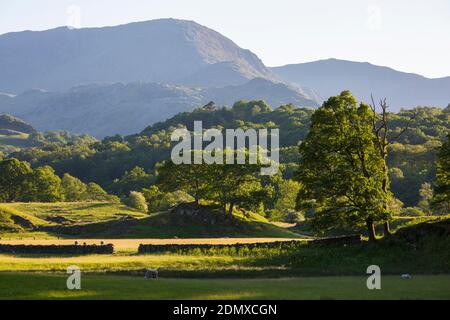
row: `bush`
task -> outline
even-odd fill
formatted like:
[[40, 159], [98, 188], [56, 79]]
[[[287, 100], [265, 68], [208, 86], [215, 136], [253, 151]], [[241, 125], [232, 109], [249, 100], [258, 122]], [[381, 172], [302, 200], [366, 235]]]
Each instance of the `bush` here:
[[131, 207], [141, 211], [146, 212], [148, 211], [148, 208], [145, 197], [144, 196], [141, 192], [131, 191], [128, 200], [128, 205]]
[[405, 216], [425, 216], [425, 214], [420, 208], [414, 207], [409, 207], [402, 209], [402, 215]]
[[108, 200], [108, 193], [97, 184], [92, 182], [87, 184], [86, 198], [90, 200], [103, 201]]

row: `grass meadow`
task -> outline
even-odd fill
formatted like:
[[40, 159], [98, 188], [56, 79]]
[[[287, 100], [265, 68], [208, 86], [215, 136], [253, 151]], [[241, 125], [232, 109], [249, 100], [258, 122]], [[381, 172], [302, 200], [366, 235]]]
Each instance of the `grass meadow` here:
[[81, 282], [81, 290], [67, 290], [66, 285], [66, 276], [58, 274], [0, 273], [0, 299], [7, 299], [278, 299], [282, 300], [289, 299], [450, 299], [450, 275], [440, 275], [416, 276], [411, 279], [403, 279], [399, 276], [382, 276], [381, 281], [381, 290], [368, 290], [366, 286], [366, 277], [362, 276], [338, 277], [314, 277], [267, 279], [169, 279], [146, 280], [142, 277], [110, 275], [82, 275]]

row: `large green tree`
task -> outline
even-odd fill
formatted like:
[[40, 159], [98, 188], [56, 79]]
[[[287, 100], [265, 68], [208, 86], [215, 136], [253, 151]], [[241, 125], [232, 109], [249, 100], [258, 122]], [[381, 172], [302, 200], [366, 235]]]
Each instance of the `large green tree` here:
[[60, 201], [64, 199], [64, 194], [61, 185], [61, 179], [57, 176], [52, 168], [48, 166], [44, 166], [42, 167], [36, 168], [30, 176], [29, 183], [29, 191], [22, 199], [29, 201], [48, 202], [53, 202]]
[[85, 200], [87, 197], [87, 186], [80, 180], [78, 178], [74, 177], [67, 173], [65, 173], [61, 181], [61, 184], [66, 201], [76, 201]]
[[375, 235], [374, 224], [378, 222], [383, 222], [389, 220], [389, 213], [384, 205], [390, 195], [383, 190], [383, 182], [385, 178], [383, 158], [378, 151], [373, 131], [373, 114], [369, 106], [365, 104], [358, 105], [356, 100], [349, 91], [343, 91], [339, 96], [331, 97], [312, 115], [310, 130], [306, 138], [300, 145], [300, 160], [297, 178], [303, 185], [298, 198], [298, 208], [302, 208], [306, 202], [309, 206], [314, 199], [316, 212], [313, 219], [315, 227], [321, 230], [329, 229], [335, 226], [359, 226], [365, 224], [371, 241], [376, 239]]
[[[157, 168], [158, 176], [157, 183], [160, 189], [165, 192], [172, 192], [178, 190], [184, 191], [194, 197], [196, 204], [202, 199], [219, 204], [224, 212], [228, 212], [231, 215], [235, 206], [251, 210], [254, 209], [264, 202], [270, 195], [271, 189], [270, 185], [264, 185], [263, 180], [260, 175], [261, 167], [259, 164], [228, 164], [224, 163], [202, 164], [174, 164], [171, 160], [167, 160]], [[224, 151], [222, 156], [226, 157], [227, 153]]]
[[157, 168], [158, 175], [157, 182], [158, 185], [163, 192], [172, 192], [178, 190], [182, 190], [194, 197], [196, 203], [198, 204], [199, 200], [207, 198], [211, 190], [211, 186], [210, 183], [213, 179], [210, 166], [203, 164], [175, 164], [170, 160], [166, 160], [162, 165]]
[[255, 210], [259, 205], [264, 203], [265, 199], [269, 198], [271, 191], [270, 186], [263, 186], [260, 174], [261, 165], [251, 164], [236, 164], [232, 165], [226, 164], [212, 164], [210, 172], [211, 191], [208, 195], [219, 203], [224, 211], [228, 208], [228, 214], [231, 215], [235, 206], [251, 210]]
[[29, 188], [29, 179], [32, 173], [32, 169], [28, 163], [24, 161], [20, 161], [14, 158], [11, 158], [0, 161], [0, 201], [5, 202], [11, 202], [16, 201], [25, 196]]

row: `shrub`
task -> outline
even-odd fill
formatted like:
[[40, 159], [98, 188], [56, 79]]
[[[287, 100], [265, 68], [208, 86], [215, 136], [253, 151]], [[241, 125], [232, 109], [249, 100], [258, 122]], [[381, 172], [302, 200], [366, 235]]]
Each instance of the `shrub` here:
[[133, 208], [137, 209], [141, 211], [146, 212], [148, 211], [148, 207], [144, 195], [140, 192], [135, 191], [131, 191], [128, 200], [128, 205]]
[[405, 216], [425, 216], [425, 214], [420, 208], [414, 207], [407, 207], [402, 210], [402, 215]]

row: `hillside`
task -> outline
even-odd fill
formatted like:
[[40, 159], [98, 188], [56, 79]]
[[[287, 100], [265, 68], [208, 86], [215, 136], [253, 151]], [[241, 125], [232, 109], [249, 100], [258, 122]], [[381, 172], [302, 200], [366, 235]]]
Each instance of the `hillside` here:
[[294, 64], [271, 68], [272, 71], [286, 81], [314, 89], [324, 98], [338, 94], [344, 90], [350, 90], [358, 100], [369, 102], [371, 93], [377, 99], [386, 98], [391, 107], [391, 111], [399, 111], [401, 107], [409, 109], [418, 106], [429, 106], [446, 107], [450, 102], [450, 77], [430, 79], [417, 74], [401, 72], [387, 67], [379, 66], [364, 62], [357, 62], [334, 59], [329, 59], [305, 63]]
[[36, 129], [31, 126], [31, 125], [16, 117], [6, 114], [0, 114], [0, 128], [1, 132], [0, 133], [7, 134], [8, 130], [12, 133], [24, 133], [26, 134], [37, 133]]
[[[139, 166], [152, 173], [156, 163], [169, 158], [171, 148], [170, 135], [173, 129], [179, 126], [185, 126], [192, 131], [194, 120], [202, 120], [204, 129], [213, 127], [234, 128], [238, 126], [247, 128], [274, 127], [280, 128], [280, 157], [284, 178], [290, 178], [296, 169], [298, 158], [297, 144], [306, 137], [309, 128], [310, 118], [315, 110], [310, 108], [298, 108], [292, 105], [288, 105], [273, 109], [262, 101], [251, 101], [246, 103], [241, 101], [234, 104], [232, 108], [217, 108], [213, 110], [206, 108], [198, 108], [191, 112], [183, 112], [165, 121], [159, 122], [145, 128], [141, 133], [123, 137], [118, 136], [106, 139], [99, 143], [80, 143], [56, 147], [48, 146], [20, 151], [11, 155], [21, 160], [29, 161], [33, 166], [50, 165], [61, 175], [67, 172], [85, 181], [95, 181], [111, 192], [116, 192], [113, 181], [122, 177], [125, 172]], [[419, 189], [423, 183], [433, 181], [435, 174], [436, 151], [450, 130], [450, 109], [424, 107], [392, 114], [388, 139], [393, 140], [407, 123], [415, 111], [416, 117], [409, 129], [394, 143], [389, 146], [388, 165], [390, 169], [391, 189], [397, 198], [404, 202], [405, 206], [416, 206], [420, 199]]]
[[0, 36], [0, 50], [2, 54], [0, 60], [0, 91], [18, 93], [33, 88], [39, 88], [49, 90], [62, 90], [82, 84], [101, 82], [131, 82], [138, 81], [172, 83], [192, 85], [222, 85], [239, 84], [256, 77], [272, 78], [272, 74], [255, 54], [239, 47], [229, 39], [215, 31], [191, 21], [170, 19], [160, 19], [148, 21], [131, 23], [112, 27], [73, 29], [64, 27], [38, 32], [28, 31], [8, 33]]
[[7, 114], [0, 114], [0, 152], [7, 154], [18, 151], [25, 148], [38, 147], [53, 143], [60, 144], [74, 143], [83, 141], [88, 142], [94, 142], [93, 138], [88, 136], [75, 134], [63, 131], [51, 132], [53, 131], [47, 131], [43, 133], [37, 131], [33, 126], [18, 118]]
[[0, 98], [0, 112], [7, 112], [33, 123], [39, 131], [60, 130], [92, 135], [99, 138], [120, 134], [124, 135], [139, 132], [149, 125], [169, 118], [180, 112], [190, 111], [207, 103], [212, 100], [218, 105], [232, 105], [234, 101], [242, 99], [251, 100], [265, 100], [270, 104], [276, 106], [290, 103], [301, 106], [317, 106], [317, 102], [310, 99], [297, 88], [259, 78], [239, 85], [221, 87], [199, 88], [176, 85], [137, 82], [126, 84], [119, 83], [107, 85], [95, 84], [75, 87], [63, 92], [53, 92], [38, 90], [30, 90], [16, 96]]
[[123, 205], [105, 202], [61, 202], [57, 203], [18, 203], [0, 204], [0, 238], [36, 237], [41, 238], [86, 238], [90, 239], [113, 238], [174, 238], [241, 237], [277, 237], [294, 238], [301, 236], [271, 223], [264, 217], [251, 213], [246, 217], [238, 211], [235, 212], [235, 219], [231, 222], [223, 220], [223, 214], [212, 210], [207, 211], [208, 220], [192, 217], [183, 217], [171, 212], [161, 212], [148, 215]]
[[7, 114], [0, 114], [0, 152], [8, 153], [19, 150], [20, 148], [36, 146], [36, 144], [31, 141], [30, 136], [31, 134], [35, 134], [37, 133], [36, 129], [29, 124], [18, 118]]

